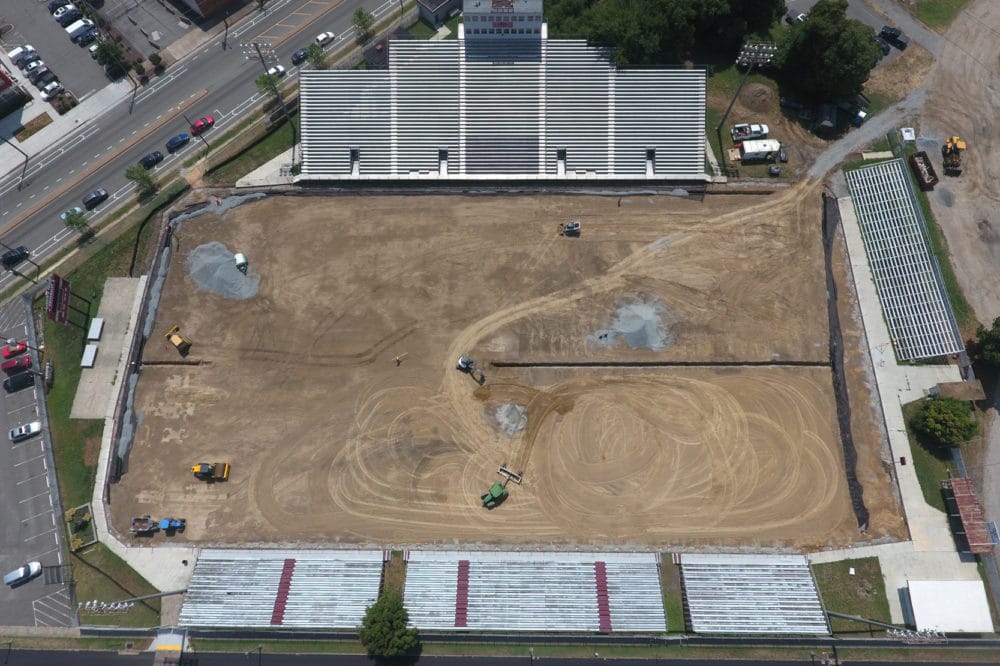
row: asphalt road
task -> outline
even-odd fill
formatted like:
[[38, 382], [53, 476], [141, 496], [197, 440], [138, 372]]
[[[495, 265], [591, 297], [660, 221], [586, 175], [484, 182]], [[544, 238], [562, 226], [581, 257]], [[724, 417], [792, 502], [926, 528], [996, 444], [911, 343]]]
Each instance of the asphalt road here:
[[[58, 214], [80, 203], [82, 196], [101, 186], [112, 194], [89, 218], [98, 223], [117, 203], [134, 198], [134, 185], [124, 178], [125, 168], [156, 149], [167, 157], [155, 170], [158, 175], [176, 168], [202, 144], [196, 139], [171, 156], [164, 147], [170, 137], [189, 130], [184, 115], [193, 120], [205, 115], [214, 115], [217, 124], [203, 136], [210, 142], [262, 100], [253, 82], [263, 71], [259, 60], [249, 60], [240, 45], [254, 40], [271, 42], [277, 61], [285, 66], [291, 79], [298, 70], [290, 64], [290, 53], [308, 44], [318, 32], [331, 30], [339, 36], [327, 48], [328, 52], [353, 39], [351, 14], [361, 4], [378, 17], [398, 13], [397, 1], [369, 0], [345, 2], [338, 0], [271, 0], [266, 13], [254, 13], [229, 30], [227, 50], [222, 49], [221, 35], [196, 49], [138, 90], [133, 105], [129, 99], [108, 110], [106, 114], [72, 133], [29, 162], [26, 179], [17, 188], [20, 175], [18, 168], [0, 179], [0, 239], [8, 246], [27, 245], [38, 259], [71, 242], [74, 233], [65, 228]], [[0, 290], [14, 278], [8, 273], [0, 277]]]

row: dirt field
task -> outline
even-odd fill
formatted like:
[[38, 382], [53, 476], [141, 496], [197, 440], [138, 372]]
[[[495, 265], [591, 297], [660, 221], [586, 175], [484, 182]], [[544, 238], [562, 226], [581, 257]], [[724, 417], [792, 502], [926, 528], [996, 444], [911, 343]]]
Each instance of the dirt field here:
[[[497, 543], [656, 547], [669, 543], [815, 547], [860, 541], [844, 478], [830, 375], [818, 190], [799, 187], [768, 196], [714, 196], [700, 202], [674, 198], [520, 197], [277, 197], [186, 222], [175, 236], [177, 247], [157, 315], [158, 333], [177, 323], [195, 343], [186, 365], [158, 334], [147, 345], [135, 402], [140, 421], [127, 475], [112, 491], [113, 522], [124, 533], [130, 514], [172, 514], [189, 519], [185, 539], [206, 542], [317, 542], [372, 545]], [[214, 241], [247, 254], [260, 291], [247, 300], [228, 299], [196, 286], [185, 262], [194, 249]], [[495, 480], [501, 462], [524, 473], [524, 482], [493, 512], [479, 507], [479, 495]], [[879, 463], [880, 446], [858, 453], [874, 483], [872, 517], [895, 512]], [[226, 484], [204, 484], [189, 475], [190, 463], [231, 461], [233, 478]], [[559, 237], [556, 227], [569, 219], [583, 221], [581, 238]], [[474, 358], [485, 375], [460, 373], [454, 365], [462, 353]], [[607, 363], [691, 363], [693, 365], [609, 367]], [[798, 362], [800, 366], [750, 367], [741, 362]], [[879, 441], [878, 435], [854, 434], [860, 445]], [[861, 383], [860, 405], [872, 404]], [[529, 367], [497, 367], [507, 361]]]

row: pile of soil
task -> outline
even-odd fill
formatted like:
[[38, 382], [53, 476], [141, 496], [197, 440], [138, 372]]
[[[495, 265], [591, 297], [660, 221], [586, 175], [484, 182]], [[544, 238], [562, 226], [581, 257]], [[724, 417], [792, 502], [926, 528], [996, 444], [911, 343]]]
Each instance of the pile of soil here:
[[740, 94], [739, 98], [742, 105], [754, 112], [764, 112], [771, 111], [775, 106], [774, 92], [765, 85], [758, 83], [750, 83], [744, 87]]

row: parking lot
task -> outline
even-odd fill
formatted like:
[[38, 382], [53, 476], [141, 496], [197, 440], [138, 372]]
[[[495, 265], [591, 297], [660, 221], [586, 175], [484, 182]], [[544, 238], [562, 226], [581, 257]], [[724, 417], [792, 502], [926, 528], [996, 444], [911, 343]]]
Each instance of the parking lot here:
[[[35, 386], [11, 394], [1, 393], [0, 426], [3, 430], [3, 441], [0, 445], [0, 503], [5, 509], [0, 525], [0, 567], [4, 574], [29, 561], [40, 561], [43, 566], [42, 575], [15, 588], [0, 587], [0, 625], [69, 626], [72, 622], [71, 601], [67, 584], [63, 583], [62, 524], [60, 508], [54, 507], [50, 485], [56, 482], [46, 449], [50, 443], [47, 430], [18, 443], [11, 443], [7, 431], [20, 425], [40, 420], [41, 383], [36, 379]], [[22, 306], [18, 303], [0, 312], [0, 337], [24, 340], [27, 333]]]
[[[63, 86], [80, 101], [109, 83], [102, 68], [89, 55], [86, 48], [78, 46], [71, 41], [65, 30], [49, 13], [45, 3], [31, 0], [5, 0], [0, 14], [0, 22], [12, 24], [14, 29], [2, 36], [4, 53], [25, 44], [34, 46], [40, 58], [58, 77]], [[21, 77], [26, 88], [33, 88], [25, 77]]]

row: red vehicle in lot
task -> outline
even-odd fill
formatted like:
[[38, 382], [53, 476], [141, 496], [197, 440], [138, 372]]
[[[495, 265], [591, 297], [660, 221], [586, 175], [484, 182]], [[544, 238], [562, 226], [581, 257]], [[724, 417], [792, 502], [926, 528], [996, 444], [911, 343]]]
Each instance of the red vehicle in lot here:
[[9, 374], [30, 368], [32, 364], [31, 356], [25, 355], [5, 361], [0, 365], [0, 369]]
[[211, 116], [207, 116], [201, 118], [193, 123], [190, 128], [193, 135], [197, 135], [211, 128], [214, 124], [214, 118]]
[[6, 359], [12, 358], [21, 354], [27, 350], [27, 346], [25, 342], [19, 342], [5, 346], [2, 351], [2, 357]]

